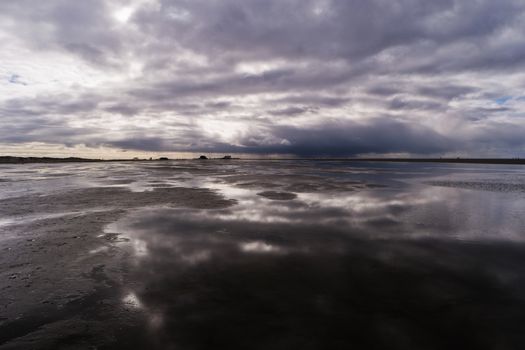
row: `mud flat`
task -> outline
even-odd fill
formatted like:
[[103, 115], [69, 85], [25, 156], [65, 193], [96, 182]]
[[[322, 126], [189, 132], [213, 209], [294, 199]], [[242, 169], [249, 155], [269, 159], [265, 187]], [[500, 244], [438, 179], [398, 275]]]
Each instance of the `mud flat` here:
[[[117, 233], [105, 233], [104, 227], [120, 218], [131, 208], [150, 206], [168, 206], [215, 209], [228, 207], [235, 203], [210, 190], [193, 188], [168, 188], [142, 192], [133, 192], [124, 188], [88, 188], [48, 195], [38, 195], [9, 198], [0, 201], [0, 215], [13, 219], [0, 227], [0, 278], [2, 282], [0, 289], [0, 348], [12, 349], [41, 348], [57, 348], [71, 345], [88, 348], [115, 342], [114, 334], [106, 332], [108, 324], [132, 327], [127, 322], [136, 319], [121, 302], [122, 289], [119, 284], [126, 272], [127, 252], [115, 247], [115, 243], [127, 241]], [[119, 346], [127, 343], [121, 339]]]
[[265, 191], [257, 194], [257, 195], [273, 200], [291, 200], [297, 198], [297, 195], [293, 193], [287, 192], [266, 191]]
[[442, 349], [446, 348], [515, 349], [524, 344], [525, 304], [525, 198], [518, 184], [525, 182], [525, 174], [505, 167], [454, 166], [407, 164], [351, 164], [347, 162], [266, 161], [204, 162], [165, 161], [161, 163], [129, 162], [0, 166], [0, 200], [0, 349], [288, 349], [393, 348]]

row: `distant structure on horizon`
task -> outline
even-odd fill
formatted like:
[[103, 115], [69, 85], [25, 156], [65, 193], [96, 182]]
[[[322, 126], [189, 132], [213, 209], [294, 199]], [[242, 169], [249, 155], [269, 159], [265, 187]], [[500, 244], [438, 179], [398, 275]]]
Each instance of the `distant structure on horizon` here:
[[230, 155], [226, 155], [221, 159], [232, 159], [232, 156]]
[[208, 159], [209, 158], [204, 155], [201, 155], [199, 158], [199, 159], [204, 160]]

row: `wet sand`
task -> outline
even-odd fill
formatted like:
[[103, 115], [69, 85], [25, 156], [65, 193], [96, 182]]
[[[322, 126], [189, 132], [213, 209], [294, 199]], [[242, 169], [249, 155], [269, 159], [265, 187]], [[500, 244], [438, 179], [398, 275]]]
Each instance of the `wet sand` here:
[[268, 161], [205, 162], [173, 161], [158, 163], [29, 164], [0, 166], [0, 349], [94, 348], [195, 349], [225, 348], [232, 349], [338, 349], [351, 347], [377, 349], [446, 349], [451, 348], [518, 349], [525, 340], [525, 229], [523, 185], [525, 177], [517, 168], [490, 165], [353, 164], [348, 162]]

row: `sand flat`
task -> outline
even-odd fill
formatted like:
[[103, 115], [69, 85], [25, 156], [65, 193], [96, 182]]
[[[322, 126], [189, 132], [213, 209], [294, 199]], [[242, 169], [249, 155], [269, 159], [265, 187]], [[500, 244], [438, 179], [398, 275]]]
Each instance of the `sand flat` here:
[[[498, 183], [503, 189], [523, 182], [525, 176], [515, 169], [464, 165], [368, 164], [299, 162], [215, 161], [205, 162], [173, 161], [159, 163], [93, 164], [20, 165], [21, 182], [1, 182], [0, 224], [0, 349], [51, 348], [171, 348], [202, 349], [217, 345], [235, 349], [258, 348], [297, 348], [304, 344], [321, 349], [352, 345], [362, 347], [392, 346], [403, 349], [407, 341], [418, 348], [444, 348], [455, 346], [485, 348], [511, 348], [524, 342], [521, 326], [525, 320], [525, 235], [522, 211], [525, 201], [521, 191], [491, 191], [456, 185], [467, 183]], [[12, 165], [5, 170], [13, 177]]]

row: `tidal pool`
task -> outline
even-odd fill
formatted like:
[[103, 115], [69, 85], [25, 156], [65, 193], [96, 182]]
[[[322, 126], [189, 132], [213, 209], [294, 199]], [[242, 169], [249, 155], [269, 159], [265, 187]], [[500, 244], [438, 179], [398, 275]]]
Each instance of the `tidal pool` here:
[[52, 348], [237, 349], [386, 349], [447, 349], [452, 348], [519, 349], [525, 341], [525, 172], [522, 166], [328, 162], [324, 161], [229, 161], [190, 161], [1, 165], [0, 171], [0, 349]]

